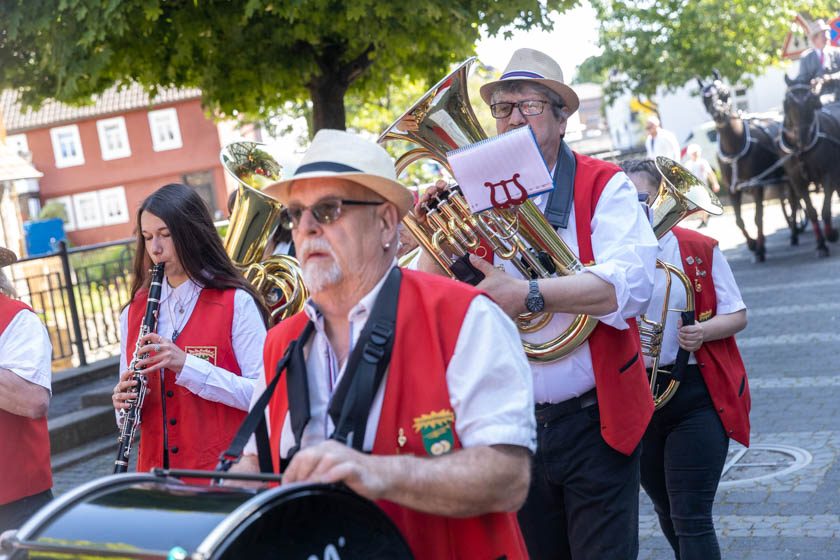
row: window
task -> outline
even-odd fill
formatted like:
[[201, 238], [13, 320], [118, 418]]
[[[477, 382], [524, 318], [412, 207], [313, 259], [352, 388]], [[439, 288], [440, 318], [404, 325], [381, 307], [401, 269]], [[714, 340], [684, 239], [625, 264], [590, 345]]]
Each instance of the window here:
[[76, 220], [76, 225], [78, 229], [83, 229], [102, 226], [103, 222], [98, 196], [96, 191], [84, 193], [72, 196]]
[[51, 129], [50, 132], [54, 153], [56, 167], [61, 168], [82, 165], [85, 163], [78, 127], [77, 125], [70, 125]]
[[109, 160], [127, 157], [131, 155], [124, 117], [114, 117], [116, 118], [105, 119], [97, 121], [97, 127], [102, 156], [102, 160]]
[[124, 187], [119, 186], [98, 191], [103, 226], [130, 222], [129, 218]]
[[734, 90], [734, 104], [736, 109], [740, 111], [749, 111], [749, 105], [747, 97], [747, 89], [744, 87], [736, 87]]
[[64, 207], [66, 216], [65, 226], [64, 227], [65, 231], [72, 231], [76, 229], [76, 224], [74, 211], [72, 201], [70, 196], [63, 196], [45, 200], [45, 206], [50, 203], [54, 202], [60, 204]]
[[219, 209], [216, 203], [214, 189], [213, 171], [209, 171], [196, 172], [183, 175], [182, 179], [183, 183], [195, 189], [204, 201], [212, 215], [217, 214]]
[[13, 135], [6, 136], [6, 144], [17, 154], [23, 156], [28, 156], [29, 154], [28, 142], [25, 134], [17, 134]]
[[154, 151], [161, 151], [182, 148], [182, 142], [177, 115], [175, 108], [169, 108], [155, 111], [150, 111], [148, 115]]

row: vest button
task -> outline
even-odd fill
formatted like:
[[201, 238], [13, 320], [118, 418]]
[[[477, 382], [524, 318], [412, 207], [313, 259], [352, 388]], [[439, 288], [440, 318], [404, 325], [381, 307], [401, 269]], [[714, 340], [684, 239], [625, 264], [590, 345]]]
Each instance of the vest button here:
[[170, 419], [170, 424], [174, 426], [175, 425], [177, 424], [177, 420], [175, 418], [171, 418], [173, 419]]
[[728, 432], [730, 434], [734, 433], [734, 429], [729, 429]]
[[724, 412], [724, 408], [722, 406], [720, 409], [719, 407], [719, 412], [722, 413]]
[[179, 449], [176, 445], [175, 447], [172, 447], [170, 451], [174, 454], [177, 454]]
[[166, 396], [171, 398], [172, 397], [174, 396], [174, 392], [172, 390], [168, 390], [166, 393]]

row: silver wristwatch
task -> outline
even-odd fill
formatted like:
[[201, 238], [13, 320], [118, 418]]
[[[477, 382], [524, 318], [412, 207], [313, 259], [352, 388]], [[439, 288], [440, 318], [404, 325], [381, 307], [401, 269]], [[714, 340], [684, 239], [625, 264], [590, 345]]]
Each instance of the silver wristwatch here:
[[543, 296], [540, 291], [537, 280], [531, 279], [529, 282], [529, 291], [527, 295], [525, 305], [528, 311], [533, 312], [540, 312], [544, 310], [545, 304]]

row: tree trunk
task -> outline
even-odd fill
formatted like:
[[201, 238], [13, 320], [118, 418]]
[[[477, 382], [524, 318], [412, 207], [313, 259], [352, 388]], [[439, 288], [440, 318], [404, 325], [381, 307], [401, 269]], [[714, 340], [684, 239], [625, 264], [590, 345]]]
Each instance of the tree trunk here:
[[349, 87], [371, 64], [370, 54], [374, 49], [373, 45], [369, 45], [365, 50], [346, 63], [342, 63], [346, 53], [346, 44], [340, 41], [326, 46], [318, 57], [318, 66], [320, 70], [320, 74], [312, 79], [308, 85], [313, 106], [310, 134], [314, 136], [317, 131], [323, 128], [328, 128], [346, 130], [346, 116], [344, 102], [344, 97]]
[[309, 87], [311, 99], [313, 104], [312, 117], [312, 126], [310, 132], [312, 136], [320, 129], [325, 128], [346, 130], [346, 117], [344, 99], [348, 86], [344, 84], [345, 76], [325, 74], [312, 81]]

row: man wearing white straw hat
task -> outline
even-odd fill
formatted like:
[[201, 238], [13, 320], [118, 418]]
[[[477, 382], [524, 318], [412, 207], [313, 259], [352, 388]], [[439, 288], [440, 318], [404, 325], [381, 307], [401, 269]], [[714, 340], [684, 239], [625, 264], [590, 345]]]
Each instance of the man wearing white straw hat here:
[[[294, 176], [262, 190], [286, 205], [280, 223], [291, 230], [310, 296], [305, 311], [282, 322], [269, 332], [264, 353], [267, 382], [274, 380], [278, 363], [290, 347], [290, 361], [268, 406], [270, 454], [274, 470], [284, 470], [284, 482], [342, 482], [364, 497], [375, 500], [399, 528], [417, 558], [527, 558], [515, 513], [526, 497], [535, 430], [529, 369], [513, 322], [487, 297], [468, 285], [396, 266], [398, 223], [414, 203], [412, 193], [396, 181], [393, 159], [378, 145], [344, 131], [318, 131]], [[258, 470], [253, 440], [236, 470]], [[379, 356], [368, 368], [357, 356]], [[494, 352], [483, 352], [489, 343]]]
[[838, 84], [839, 76], [834, 74], [840, 72], [840, 50], [832, 45], [830, 41], [830, 28], [823, 19], [810, 23], [809, 30], [809, 38], [813, 46], [800, 60], [799, 73], [797, 79], [799, 81], [809, 82], [818, 78], [825, 80], [822, 93], [836, 93], [840, 88]]
[[[631, 183], [616, 165], [574, 153], [563, 140], [568, 117], [580, 106], [577, 94], [564, 83], [562, 70], [550, 56], [532, 49], [516, 50], [500, 79], [484, 85], [479, 92], [495, 117], [498, 134], [530, 125], [554, 180], [554, 190], [533, 200], [569, 248], [587, 265], [584, 273], [536, 280], [524, 278], [510, 261], [496, 259], [495, 265], [471, 255], [470, 262], [486, 276], [477, 287], [487, 292], [511, 317], [528, 312], [552, 312], [552, 322], [538, 333], [522, 333], [523, 340], [550, 340], [566, 331], [576, 315], [585, 314], [600, 320], [590, 337], [567, 356], [551, 363], [532, 362], [538, 449], [533, 465], [531, 489], [519, 518], [531, 558], [636, 559], [638, 547], [639, 444], [654, 408], [633, 318], [643, 311], [652, 292], [657, 243]], [[429, 256], [420, 258], [420, 269], [431, 270]]]
[[47, 331], [35, 313], [25, 304], [15, 299], [13, 285], [1, 269], [17, 260], [15, 253], [0, 246], [0, 458], [0, 532], [18, 527], [35, 511], [52, 498], [52, 486], [49, 435], [47, 429], [47, 417], [51, 388], [51, 345]]

